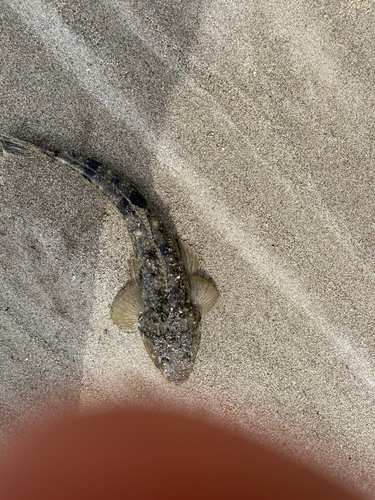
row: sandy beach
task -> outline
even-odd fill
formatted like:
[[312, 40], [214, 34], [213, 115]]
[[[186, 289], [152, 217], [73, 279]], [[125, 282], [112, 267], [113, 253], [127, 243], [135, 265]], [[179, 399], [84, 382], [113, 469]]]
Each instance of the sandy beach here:
[[367, 498], [375, 498], [375, 366], [374, 299], [375, 241], [374, 237], [375, 95], [375, 6], [373, 1], [219, 1], [21, 0], [4, 0], [0, 12], [0, 132], [52, 150], [64, 150], [100, 161], [132, 182], [155, 207], [173, 232], [197, 250], [200, 270], [217, 288], [221, 296], [215, 308], [203, 318], [202, 341], [192, 376], [178, 388], [165, 382], [146, 353], [139, 334], [122, 331], [111, 322], [109, 311], [114, 297], [129, 278], [128, 262], [133, 250], [123, 221], [108, 199], [68, 168], [44, 157], [0, 157], [0, 442], [4, 451], [15, 434], [50, 414], [141, 404], [199, 413], [241, 433], [251, 436], [312, 467]]

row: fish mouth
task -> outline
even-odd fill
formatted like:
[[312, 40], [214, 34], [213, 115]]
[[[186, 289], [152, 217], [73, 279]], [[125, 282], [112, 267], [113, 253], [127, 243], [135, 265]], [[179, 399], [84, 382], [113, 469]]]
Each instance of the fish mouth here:
[[182, 384], [187, 381], [190, 375], [191, 371], [191, 369], [181, 370], [181, 369], [177, 371], [165, 370], [164, 369], [163, 374], [164, 378], [171, 384], [177, 386]]

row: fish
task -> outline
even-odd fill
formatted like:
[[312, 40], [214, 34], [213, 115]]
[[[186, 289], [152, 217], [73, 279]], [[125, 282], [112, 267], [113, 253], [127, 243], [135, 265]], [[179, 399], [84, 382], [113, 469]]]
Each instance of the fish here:
[[119, 291], [114, 300], [110, 312], [113, 323], [125, 330], [139, 331], [148, 354], [165, 379], [173, 385], [179, 385], [187, 381], [193, 369], [201, 341], [201, 324], [202, 316], [209, 312], [219, 299], [219, 293], [213, 284], [198, 274], [198, 257], [193, 248], [186, 242], [176, 238], [162, 220], [154, 208], [137, 189], [120, 176], [98, 162], [63, 151], [50, 151], [29, 143], [0, 133], [3, 155], [16, 157], [34, 154], [44, 155], [68, 166], [102, 191], [111, 201], [120, 213], [127, 228], [133, 248], [134, 254], [129, 262], [130, 282]]

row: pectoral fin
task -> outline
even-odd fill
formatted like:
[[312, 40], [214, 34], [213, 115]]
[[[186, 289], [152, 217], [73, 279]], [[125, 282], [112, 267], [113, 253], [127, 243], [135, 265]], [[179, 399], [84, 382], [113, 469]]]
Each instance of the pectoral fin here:
[[137, 330], [138, 326], [138, 319], [142, 309], [142, 303], [140, 290], [137, 284], [133, 283], [123, 290], [115, 299], [112, 305], [111, 312], [111, 316], [113, 323], [127, 330]]
[[219, 297], [219, 295], [215, 287], [209, 282], [203, 278], [197, 275], [193, 275], [189, 277], [191, 288], [192, 300], [194, 304], [199, 310], [203, 315], [210, 311], [216, 303]]
[[194, 249], [187, 243], [185, 241], [179, 240], [179, 245], [185, 266], [188, 275], [194, 274], [197, 271], [198, 267], [198, 258], [196, 253]]

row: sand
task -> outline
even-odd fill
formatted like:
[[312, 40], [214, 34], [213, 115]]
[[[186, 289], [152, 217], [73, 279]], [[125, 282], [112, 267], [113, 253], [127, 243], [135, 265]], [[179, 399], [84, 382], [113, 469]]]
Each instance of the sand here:
[[369, 498], [375, 497], [375, 465], [374, 216], [375, 8], [371, 1], [183, 1], [96, 1], [4, 0], [0, 12], [0, 131], [50, 149], [65, 150], [99, 160], [132, 181], [157, 208], [171, 229], [198, 251], [201, 271], [219, 288], [220, 301], [204, 319], [202, 342], [192, 377], [181, 387], [167, 385], [146, 353], [138, 334], [123, 332], [112, 324], [108, 313], [114, 296], [129, 278], [128, 261], [133, 249], [120, 216], [102, 194], [67, 168], [43, 158], [0, 158], [0, 370], [0, 432], [3, 451], [16, 433], [50, 414], [103, 407], [155, 404], [192, 413], [197, 412], [245, 435], [250, 435], [311, 466]]

